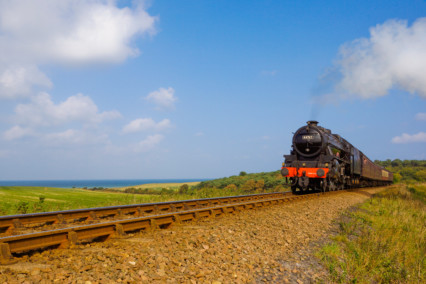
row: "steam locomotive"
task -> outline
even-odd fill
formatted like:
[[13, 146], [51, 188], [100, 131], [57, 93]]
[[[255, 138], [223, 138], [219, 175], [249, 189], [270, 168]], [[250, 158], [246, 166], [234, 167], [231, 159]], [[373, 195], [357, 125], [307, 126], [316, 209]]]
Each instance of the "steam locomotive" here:
[[346, 140], [337, 134], [332, 134], [331, 130], [318, 126], [318, 121], [308, 121], [306, 126], [303, 126], [296, 131], [293, 137], [291, 155], [284, 155], [285, 160], [282, 166], [281, 173], [291, 184], [291, 190], [295, 193], [309, 191], [333, 191], [348, 188], [387, 185], [392, 183], [393, 179], [393, 174], [380, 166], [375, 164], [359, 150]]

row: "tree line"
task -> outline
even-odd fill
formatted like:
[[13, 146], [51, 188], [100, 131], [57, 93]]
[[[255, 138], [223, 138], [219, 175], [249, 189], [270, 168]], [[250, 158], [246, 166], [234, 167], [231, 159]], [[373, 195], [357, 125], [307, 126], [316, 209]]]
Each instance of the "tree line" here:
[[394, 173], [394, 182], [396, 183], [400, 182], [411, 183], [422, 182], [426, 182], [426, 160], [404, 160], [396, 159], [392, 160], [388, 159], [384, 161], [375, 160], [375, 163], [385, 168], [390, 171]]

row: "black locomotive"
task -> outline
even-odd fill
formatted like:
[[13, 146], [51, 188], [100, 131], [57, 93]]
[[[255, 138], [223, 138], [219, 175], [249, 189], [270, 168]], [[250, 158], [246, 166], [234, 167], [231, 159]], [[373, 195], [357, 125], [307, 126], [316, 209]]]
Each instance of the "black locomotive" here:
[[285, 161], [282, 166], [281, 174], [290, 180], [291, 184], [291, 188], [294, 193], [308, 191], [332, 191], [347, 188], [384, 185], [391, 184], [393, 180], [393, 174], [380, 166], [374, 164], [371, 160], [355, 147], [346, 140], [338, 135], [333, 133], [328, 129], [318, 126], [318, 121], [308, 121], [306, 126], [299, 128], [295, 133], [293, 137], [292, 149], [290, 155], [284, 155]]

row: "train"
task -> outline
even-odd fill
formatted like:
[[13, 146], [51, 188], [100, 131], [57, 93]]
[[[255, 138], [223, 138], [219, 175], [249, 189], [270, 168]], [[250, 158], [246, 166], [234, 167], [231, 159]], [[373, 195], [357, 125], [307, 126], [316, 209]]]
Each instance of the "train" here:
[[330, 130], [318, 125], [318, 121], [307, 121], [307, 125], [301, 127], [294, 133], [290, 155], [284, 155], [285, 160], [282, 165], [281, 174], [291, 186], [292, 193], [333, 191], [352, 188], [390, 185], [393, 181], [393, 174], [389, 171], [371, 161], [367, 156], [338, 134], [333, 134]]

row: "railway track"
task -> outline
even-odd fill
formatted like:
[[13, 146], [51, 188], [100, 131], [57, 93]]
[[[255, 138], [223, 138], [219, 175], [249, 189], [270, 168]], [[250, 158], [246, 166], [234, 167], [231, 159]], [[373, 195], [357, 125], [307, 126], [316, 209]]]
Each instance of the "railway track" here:
[[41, 228], [44, 231], [72, 226], [77, 224], [98, 223], [109, 221], [112, 219], [125, 219], [169, 212], [174, 212], [187, 210], [215, 206], [223, 204], [229, 204], [278, 197], [291, 193], [288, 192], [284, 193], [270, 193], [236, 196], [177, 201], [114, 206], [71, 210], [17, 215], [0, 216], [0, 237], [4, 237], [10, 235], [18, 235], [28, 233]]
[[[252, 209], [265, 206], [304, 199], [315, 198], [325, 195], [335, 194], [343, 191], [303, 195], [294, 195], [289, 192], [240, 196], [157, 203], [119, 206], [53, 212], [7, 216], [0, 217], [0, 227], [6, 232], [10, 232], [14, 228], [26, 225], [57, 223], [64, 222], [68, 220], [95, 220], [112, 216], [118, 217], [117, 219], [91, 224], [77, 225], [66, 228], [48, 230], [4, 237], [0, 237], [0, 264], [7, 264], [16, 262], [14, 255], [47, 248], [65, 248], [82, 243], [107, 240], [112, 237], [121, 237], [128, 233], [137, 231], [167, 228], [174, 223], [180, 223], [208, 217], [214, 217], [247, 209]], [[123, 218], [126, 214], [129, 218]]]

